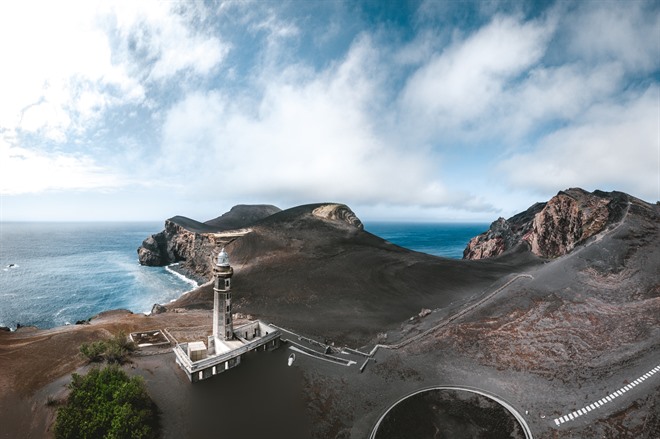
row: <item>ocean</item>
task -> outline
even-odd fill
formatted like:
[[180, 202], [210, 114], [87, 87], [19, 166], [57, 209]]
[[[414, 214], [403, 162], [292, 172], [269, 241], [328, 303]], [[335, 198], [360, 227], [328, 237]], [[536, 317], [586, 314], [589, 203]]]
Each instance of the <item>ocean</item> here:
[[92, 317], [102, 311], [123, 308], [136, 312], [149, 312], [154, 303], [167, 303], [196, 286], [193, 281], [187, 280], [163, 267], [145, 267], [138, 264], [137, 249], [146, 237], [163, 229], [163, 223], [0, 223], [0, 326], [15, 328], [17, 324], [47, 328], [69, 324]]
[[461, 259], [465, 248], [471, 238], [485, 232], [489, 227], [489, 223], [413, 223], [391, 222], [365, 222], [364, 227], [367, 231], [400, 246], [413, 250], [437, 256], [456, 259]]
[[[126, 309], [136, 313], [149, 312], [155, 303], [166, 304], [198, 285], [193, 281], [185, 278], [167, 267], [147, 267], [139, 265], [136, 250], [145, 238], [162, 230], [163, 223], [52, 223], [0, 222], [0, 325], [14, 329], [17, 325], [50, 328], [85, 320], [105, 310]], [[413, 250], [450, 258], [460, 258], [469, 239], [487, 229], [488, 224], [432, 224], [367, 222], [364, 229], [393, 243]]]

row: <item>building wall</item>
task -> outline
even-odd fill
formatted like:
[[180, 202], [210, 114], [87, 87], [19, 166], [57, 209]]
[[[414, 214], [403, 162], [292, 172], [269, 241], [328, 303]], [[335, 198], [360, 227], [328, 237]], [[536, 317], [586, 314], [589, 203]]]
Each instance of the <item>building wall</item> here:
[[188, 343], [181, 343], [174, 348], [177, 363], [184, 371], [191, 382], [197, 382], [209, 378], [239, 365], [244, 354], [250, 352], [258, 352], [264, 350], [272, 350], [277, 349], [280, 345], [280, 333], [275, 331], [271, 332], [264, 330], [272, 328], [257, 321], [241, 327], [242, 328], [246, 326], [254, 332], [254, 330], [265, 331], [262, 336], [266, 336], [265, 332], [269, 332], [269, 337], [261, 342], [257, 340], [245, 347], [239, 348], [234, 351], [236, 355], [222, 355], [217, 358], [217, 362], [214, 362], [212, 355], [202, 360], [200, 364], [194, 364], [199, 362], [193, 362], [187, 355]]

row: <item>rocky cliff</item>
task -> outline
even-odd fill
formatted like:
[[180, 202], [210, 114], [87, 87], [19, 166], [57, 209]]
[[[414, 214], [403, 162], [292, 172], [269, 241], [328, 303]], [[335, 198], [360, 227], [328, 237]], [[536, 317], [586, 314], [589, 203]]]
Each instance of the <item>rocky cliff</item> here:
[[565, 191], [561, 191], [546, 203], [536, 203], [526, 211], [508, 219], [500, 218], [492, 223], [488, 231], [471, 239], [464, 251], [464, 259], [479, 259], [497, 256], [524, 245], [535, 255], [545, 258], [553, 258], [567, 254], [576, 246], [620, 221], [631, 197], [623, 193], [595, 191], [591, 193], [578, 188], [573, 188]]
[[[281, 240], [277, 235], [292, 235], [286, 230], [294, 229], [301, 233], [308, 229], [315, 235], [327, 237], [326, 230], [319, 232], [324, 226], [336, 230], [350, 231], [363, 229], [363, 225], [351, 209], [342, 204], [325, 203], [301, 206], [283, 211], [274, 206], [253, 206], [241, 205], [233, 207], [230, 211], [215, 219], [202, 223], [185, 217], [177, 216], [166, 220], [164, 230], [145, 239], [137, 251], [141, 265], [161, 266], [179, 262], [185, 271], [200, 278], [211, 278], [213, 257], [220, 247], [227, 245], [237, 239], [250, 235], [232, 245], [232, 257], [234, 261], [247, 260], [258, 257], [264, 257], [273, 249], [282, 247], [293, 248], [298, 241], [306, 241], [306, 239]], [[255, 240], [260, 242], [260, 252], [255, 252], [249, 249]]]
[[200, 277], [208, 277], [211, 269], [210, 259], [220, 242], [216, 235], [227, 231], [244, 229], [259, 221], [280, 211], [277, 207], [269, 205], [237, 205], [221, 216], [203, 223], [181, 216], [176, 216], [166, 220], [164, 230], [145, 239], [137, 251], [140, 264], [151, 266], [162, 266], [183, 261], [185, 269]]

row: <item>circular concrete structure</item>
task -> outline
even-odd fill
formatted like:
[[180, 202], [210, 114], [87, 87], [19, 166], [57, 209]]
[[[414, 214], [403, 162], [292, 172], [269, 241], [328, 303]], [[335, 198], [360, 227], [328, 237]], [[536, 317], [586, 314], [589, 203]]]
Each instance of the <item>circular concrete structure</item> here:
[[378, 420], [371, 433], [370, 439], [390, 439], [412, 437], [421, 439], [441, 437], [462, 438], [486, 438], [490, 439], [507, 438], [533, 439], [531, 431], [522, 415], [510, 404], [497, 396], [478, 389], [454, 386], [435, 386], [421, 389], [401, 398], [389, 407]]

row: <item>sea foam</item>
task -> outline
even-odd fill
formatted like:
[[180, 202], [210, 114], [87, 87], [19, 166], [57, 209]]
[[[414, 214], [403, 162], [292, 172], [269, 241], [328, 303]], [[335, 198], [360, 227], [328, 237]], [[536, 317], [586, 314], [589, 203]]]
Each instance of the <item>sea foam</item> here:
[[[185, 276], [182, 274], [176, 271], [169, 267], [180, 265], [178, 264], [180, 263], [174, 263], [165, 267], [166, 270], [170, 273], [174, 275], [185, 282], [193, 286], [193, 289], [198, 287], [199, 286], [198, 282]], [[188, 290], [186, 293], [189, 292]]]
[[194, 281], [164, 268], [142, 266], [137, 263], [136, 249], [145, 237], [157, 231], [162, 226], [157, 223], [2, 223], [3, 230], [0, 239], [0, 325], [15, 328], [18, 324], [43, 328], [49, 328], [87, 319], [104, 311], [115, 309], [127, 309], [136, 313], [149, 308], [155, 303], [165, 303], [197, 285]]

